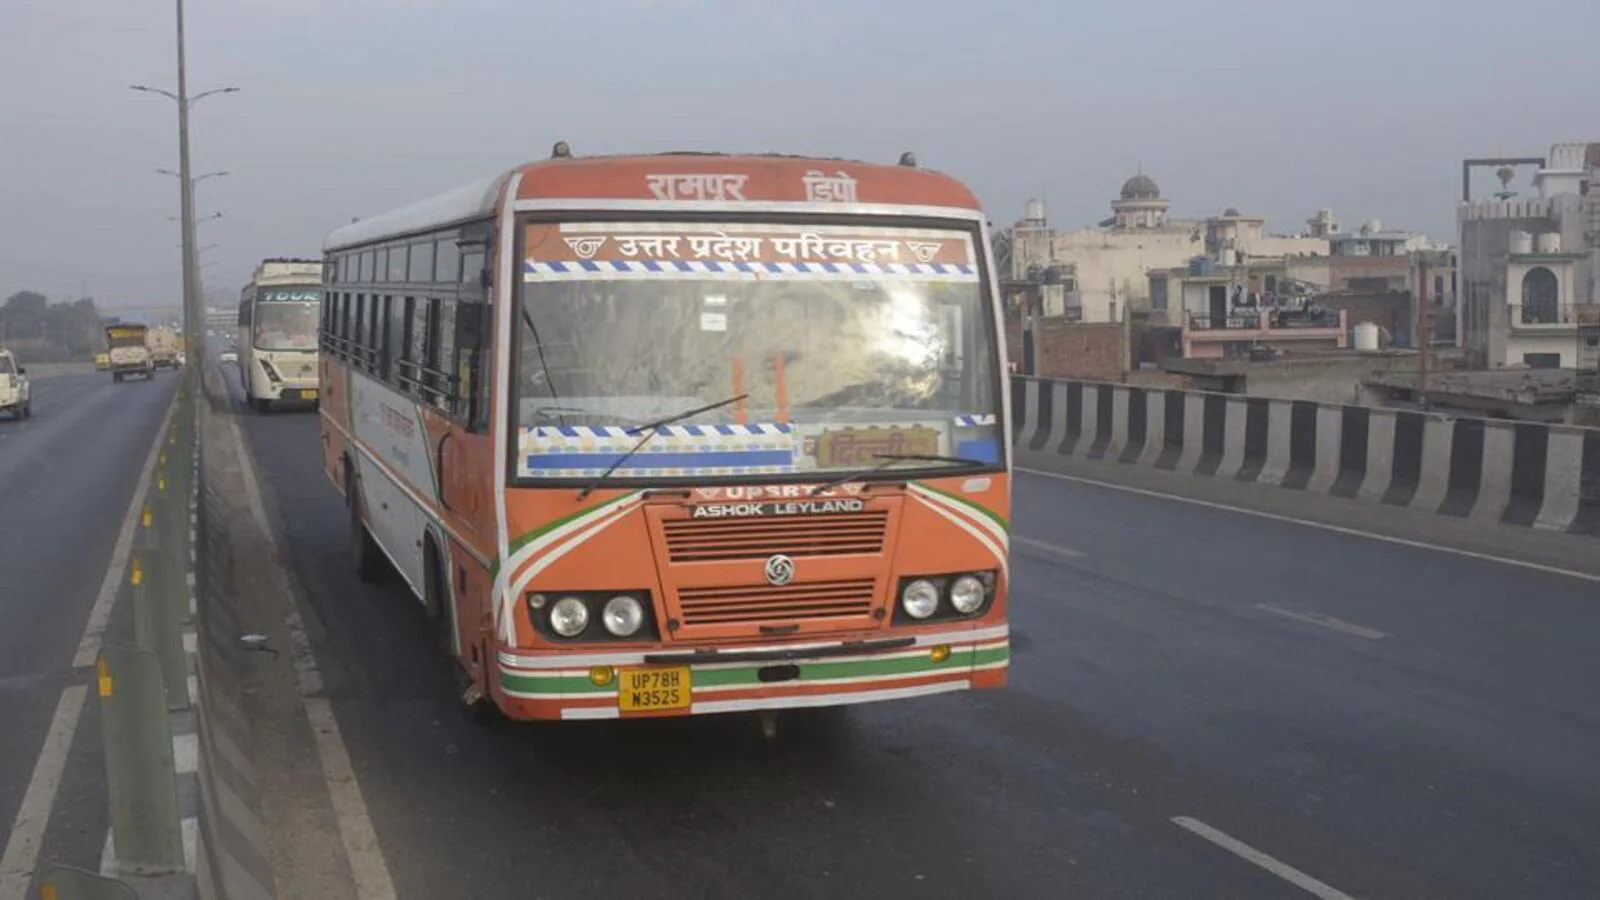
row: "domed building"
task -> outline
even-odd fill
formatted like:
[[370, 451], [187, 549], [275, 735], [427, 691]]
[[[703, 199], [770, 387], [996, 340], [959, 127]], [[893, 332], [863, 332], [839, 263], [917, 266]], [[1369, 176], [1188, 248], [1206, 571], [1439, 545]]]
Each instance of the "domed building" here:
[[1165, 224], [1169, 203], [1161, 194], [1159, 187], [1154, 180], [1141, 171], [1126, 181], [1121, 188], [1119, 199], [1112, 202], [1113, 218], [1113, 227], [1118, 230], [1162, 228]]
[[1229, 257], [1235, 259], [1268, 256], [1328, 255], [1327, 239], [1263, 235], [1263, 220], [1230, 207], [1223, 215], [1196, 219], [1169, 218], [1170, 203], [1153, 177], [1140, 169], [1126, 179], [1111, 204], [1111, 216], [1093, 226], [1064, 231], [1049, 226], [1042, 201], [1029, 200], [1025, 217], [997, 241], [997, 257], [1015, 285], [1037, 283], [1043, 314], [1088, 322], [1120, 322], [1130, 309], [1168, 310], [1170, 304], [1164, 279], [1153, 289], [1151, 272], [1187, 266], [1194, 257]]

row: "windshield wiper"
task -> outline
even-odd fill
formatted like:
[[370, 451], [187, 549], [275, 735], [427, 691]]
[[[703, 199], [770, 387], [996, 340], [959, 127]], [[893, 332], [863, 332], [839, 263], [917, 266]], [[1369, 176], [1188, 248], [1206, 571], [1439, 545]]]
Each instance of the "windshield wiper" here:
[[[534, 322], [525, 304], [519, 307], [522, 319], [533, 339], [539, 362], [551, 399], [559, 400], [554, 383], [547, 363], [541, 338]], [[559, 416], [563, 425], [565, 424], [565, 412], [560, 412]]]
[[901, 462], [908, 461], [933, 462], [944, 462], [956, 464], [958, 468], [986, 467], [992, 463], [972, 458], [940, 455], [918, 454], [875, 454], [874, 458], [881, 460], [878, 464], [863, 472], [853, 473], [813, 488], [810, 492], [811, 496], [816, 496], [841, 485], [881, 472]]
[[655, 436], [659, 428], [684, 420], [703, 413], [716, 410], [746, 399], [749, 395], [744, 393], [714, 403], [684, 411], [650, 423], [627, 429], [627, 434], [632, 435], [643, 433], [643, 437], [617, 459], [606, 471], [580, 490], [577, 499], [582, 500], [604, 485], [617, 469], [640, 450]]

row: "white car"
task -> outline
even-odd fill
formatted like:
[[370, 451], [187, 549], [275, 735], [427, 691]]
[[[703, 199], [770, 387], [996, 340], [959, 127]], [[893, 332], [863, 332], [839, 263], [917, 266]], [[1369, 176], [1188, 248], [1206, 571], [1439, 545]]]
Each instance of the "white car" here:
[[13, 418], [22, 419], [31, 415], [31, 392], [25, 368], [21, 366], [10, 351], [0, 349], [0, 412], [9, 412]]

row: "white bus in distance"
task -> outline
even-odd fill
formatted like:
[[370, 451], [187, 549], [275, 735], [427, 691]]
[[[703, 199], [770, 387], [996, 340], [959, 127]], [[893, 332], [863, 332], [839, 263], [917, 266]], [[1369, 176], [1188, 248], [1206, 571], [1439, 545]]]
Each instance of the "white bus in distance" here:
[[243, 289], [239, 313], [238, 367], [246, 402], [256, 412], [265, 412], [285, 402], [307, 403], [314, 408], [318, 398], [318, 330], [322, 292], [323, 264], [318, 260], [290, 259], [267, 259], [257, 269], [251, 282]]

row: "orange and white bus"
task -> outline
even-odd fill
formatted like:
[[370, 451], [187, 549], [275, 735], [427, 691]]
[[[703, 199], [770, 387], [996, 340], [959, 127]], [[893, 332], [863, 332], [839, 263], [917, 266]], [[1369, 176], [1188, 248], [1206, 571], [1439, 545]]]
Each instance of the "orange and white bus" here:
[[577, 158], [561, 143], [549, 159], [335, 231], [327, 239], [320, 372], [325, 470], [348, 501], [354, 567], [368, 580], [393, 567], [440, 624], [441, 640], [457, 660], [464, 702], [517, 719], [579, 719], [696, 714], [838, 705], [1004, 686], [1008, 662], [1009, 391], [992, 257], [979, 204], [963, 183], [902, 158], [898, 166], [794, 157], [685, 154]]

